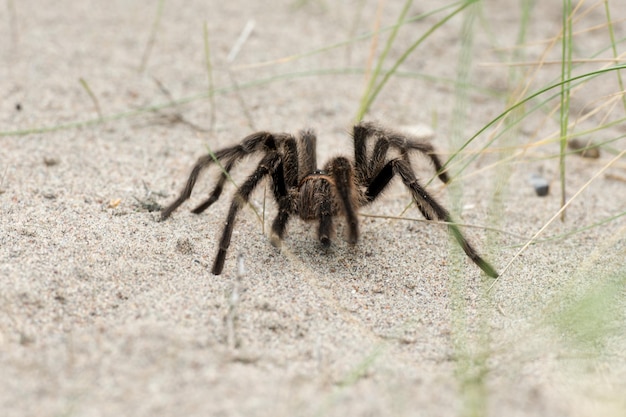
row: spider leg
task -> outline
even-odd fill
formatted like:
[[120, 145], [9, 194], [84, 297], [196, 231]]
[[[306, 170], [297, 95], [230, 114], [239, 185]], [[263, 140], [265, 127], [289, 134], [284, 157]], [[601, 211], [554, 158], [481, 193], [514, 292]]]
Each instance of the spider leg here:
[[366, 123], [359, 123], [353, 127], [354, 155], [356, 176], [361, 183], [367, 183], [369, 178], [367, 158], [367, 139], [371, 133]]
[[[215, 162], [211, 155], [206, 155], [199, 158], [193, 167], [186, 184], [183, 190], [179, 196], [174, 202], [161, 211], [161, 219], [164, 220], [168, 218], [171, 214], [175, 210], [190, 197], [199, 175], [203, 170]], [[216, 154], [215, 159], [219, 160], [221, 156]]]
[[218, 200], [223, 190], [224, 185], [233, 166], [238, 159], [232, 158], [222, 167], [223, 170], [217, 183], [213, 190], [210, 194], [208, 199], [203, 202], [192, 210], [192, 213], [199, 214], [209, 208], [212, 204]]
[[[280, 181], [288, 187], [297, 187], [299, 183], [299, 172], [301, 163], [298, 151], [298, 145], [295, 138], [291, 135], [285, 134], [278, 137], [281, 142], [283, 153], [282, 162], [283, 160], [283, 172]], [[286, 191], [280, 195], [286, 195]]]
[[497, 278], [499, 273], [486, 261], [480, 256], [463, 235], [458, 227], [453, 221], [448, 211], [435, 200], [420, 184], [412, 170], [409, 162], [401, 159], [395, 159], [388, 162], [365, 192], [369, 202], [376, 198], [379, 194], [388, 184], [396, 173], [399, 175], [405, 185], [410, 191], [417, 206], [426, 219], [431, 220], [436, 219], [448, 223], [448, 229], [468, 257], [488, 275], [493, 278]]
[[238, 189], [232, 201], [219, 244], [219, 249], [213, 264], [212, 271], [213, 275], [220, 275], [223, 269], [226, 255], [231, 242], [232, 234], [236, 216], [243, 205], [248, 202], [252, 192], [261, 181], [268, 175], [273, 173], [277, 169], [277, 165], [280, 163], [280, 155], [276, 151], [267, 153], [259, 163], [255, 170]]
[[385, 165], [387, 160], [387, 155], [390, 146], [389, 141], [384, 138], [381, 138], [375, 143], [367, 168], [368, 175], [366, 180], [366, 184], [369, 184], [376, 173], [380, 172]]
[[[281, 161], [272, 173], [273, 193], [278, 206], [278, 213], [272, 224], [272, 233], [270, 239], [271, 244], [275, 247], [280, 247], [291, 212], [291, 204], [288, 193], [286, 175], [286, 165], [289, 164], [285, 161]], [[294, 179], [297, 179], [297, 164], [296, 166], [296, 171], [293, 171]], [[284, 156], [283, 159], [288, 159], [288, 156]], [[296, 153], [292, 154], [297, 157]], [[289, 161], [289, 163], [293, 163], [293, 161]]]
[[[420, 140], [414, 137], [383, 128], [371, 122], [362, 122], [354, 126], [353, 132], [355, 151], [355, 166], [357, 171], [357, 175], [365, 181], [362, 183], [369, 183], [373, 175], [381, 169], [386, 157], [386, 153], [391, 146], [399, 151], [403, 159], [408, 160], [408, 154], [412, 151], [417, 151], [429, 157], [434, 166], [441, 181], [445, 183], [449, 183], [449, 178], [444, 170], [443, 166], [439, 158], [431, 144]], [[369, 163], [367, 163], [367, 149], [366, 145], [367, 139], [373, 137], [378, 138]]]
[[[161, 212], [161, 219], [165, 220], [182, 204], [191, 196], [192, 191], [201, 172], [215, 162], [219, 162], [225, 159], [228, 161], [224, 169], [227, 173], [237, 161], [250, 154], [263, 149], [275, 149], [274, 136], [270, 133], [262, 131], [246, 136], [239, 145], [233, 146], [199, 158], [193, 167], [185, 186], [178, 198]], [[207, 200], [206, 200], [192, 211], [197, 214], [203, 211], [219, 198], [226, 179], [226, 175], [223, 171], [218, 183]]]
[[332, 208], [332, 193], [330, 183], [324, 181], [320, 186], [320, 191], [322, 198], [319, 207], [319, 215], [318, 238], [324, 248], [328, 248], [331, 243], [331, 239], [334, 234], [334, 230]]
[[284, 236], [287, 224], [289, 220], [290, 216], [290, 212], [286, 209], [284, 207], [280, 207], [282, 205], [279, 203], [279, 212], [274, 220], [272, 224], [272, 234], [270, 237], [270, 241], [273, 246], [278, 248], [281, 246]]
[[354, 170], [352, 164], [345, 157], [336, 157], [327, 164], [327, 171], [334, 181], [336, 191], [343, 207], [347, 222], [349, 231], [348, 242], [353, 245], [357, 242], [359, 235], [359, 226], [356, 211], [359, 205], [356, 192], [354, 185]]
[[438, 176], [442, 182], [447, 183], [449, 182], [449, 178], [443, 167], [439, 158], [431, 144], [400, 134], [393, 132], [387, 138], [389, 141], [391, 146], [395, 147], [400, 150], [402, 155], [405, 160], [408, 160], [408, 152], [413, 151], [417, 151], [429, 157], [434, 166]]
[[387, 163], [379, 172], [370, 182], [365, 191], [366, 202], [369, 203], [373, 202], [382, 192], [388, 185], [395, 175], [393, 166], [391, 163]]
[[[284, 235], [285, 229], [291, 213], [291, 207], [288, 195], [287, 187], [295, 187], [298, 183], [298, 166], [299, 166], [297, 145], [294, 137], [289, 134], [275, 134], [274, 139], [280, 143], [267, 144], [267, 148], [276, 149], [277, 144], [281, 146], [283, 151], [283, 155], [279, 164], [276, 169], [272, 173], [273, 193], [279, 209], [279, 213], [273, 222], [270, 240], [273, 246], [279, 247]], [[207, 201], [198, 207], [204, 209], [205, 203], [213, 203], [211, 197]], [[223, 185], [225, 174], [220, 179]], [[224, 171], [228, 172], [230, 168], [226, 167]], [[220, 185], [219, 182], [214, 193]]]
[[298, 183], [299, 161], [298, 146], [294, 137], [288, 134], [278, 136], [283, 150], [281, 161], [272, 173], [273, 194], [278, 206], [278, 213], [272, 224], [272, 232], [270, 237], [270, 241], [273, 246], [280, 247], [285, 233], [286, 227], [292, 211], [291, 206], [291, 201], [288, 192], [288, 188], [297, 187]]
[[298, 184], [305, 177], [313, 172], [317, 169], [316, 146], [316, 141], [317, 139], [315, 133], [311, 130], [302, 130], [298, 136], [299, 160]]

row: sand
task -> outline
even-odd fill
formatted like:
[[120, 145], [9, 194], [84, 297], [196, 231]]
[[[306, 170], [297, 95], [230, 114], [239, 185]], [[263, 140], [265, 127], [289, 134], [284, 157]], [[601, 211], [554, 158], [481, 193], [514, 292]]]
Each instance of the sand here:
[[[292, 220], [281, 252], [269, 244], [267, 232], [277, 209], [262, 186], [238, 218], [223, 275], [209, 273], [233, 190], [231, 185], [210, 211], [198, 216], [188, 211], [209, 193], [216, 170], [201, 178], [190, 201], [162, 223], [154, 210], [177, 197], [195, 160], [208, 150], [232, 145], [254, 130], [290, 131], [312, 126], [318, 132], [318, 160], [352, 152], [349, 131], [363, 93], [371, 39], [340, 45], [375, 28], [376, 2], [339, 1], [203, 1], [165, 2], [152, 44], [150, 40], [158, 2], [59, 1], [52, 6], [30, 0], [7, 3], [0, 27], [0, 311], [0, 413], [4, 416], [366, 416], [379, 415], [434, 416], [476, 414], [519, 416], [617, 416], [626, 413], [625, 299], [623, 288], [626, 218], [622, 216], [568, 236], [561, 236], [621, 214], [626, 206], [625, 158], [612, 159], [626, 148], [625, 139], [614, 140], [597, 159], [566, 157], [566, 220], [555, 217], [560, 208], [558, 117], [548, 114], [557, 102], [550, 101], [479, 153], [491, 138], [492, 128], [469, 145], [460, 161], [469, 163], [448, 188], [433, 180], [427, 188], [465, 224], [464, 233], [504, 275], [495, 283], [464, 257], [441, 225], [423, 222], [415, 207], [400, 216], [411, 198], [399, 181], [375, 204], [362, 211], [360, 243], [348, 246], [340, 219], [332, 248], [325, 253], [315, 239], [315, 226]], [[516, 1], [486, 1], [471, 37], [462, 34], [463, 18], [451, 19], [408, 58], [374, 103], [366, 118], [399, 129], [431, 128], [433, 145], [446, 156], [502, 112], [514, 86], [508, 61], [517, 36], [520, 13]], [[561, 25], [560, 5], [537, 4], [520, 61], [537, 61]], [[603, 123], [603, 112], [581, 119], [619, 88], [613, 75], [588, 84], [572, 98], [572, 119], [580, 118], [579, 131]], [[393, 63], [416, 38], [443, 17], [442, 12], [410, 24], [400, 31], [388, 58]], [[577, 38], [576, 53], [585, 58], [609, 44], [607, 30], [592, 30]], [[458, 90], [459, 52], [463, 39], [473, 42], [468, 70], [472, 88]], [[531, 81], [530, 92], [557, 79], [561, 67], [547, 64], [532, 75], [517, 72]], [[209, 100], [203, 28], [207, 24], [215, 97]], [[606, 23], [603, 8], [596, 8], [576, 23], [581, 30]], [[381, 28], [394, 24], [403, 2], [388, 2], [380, 15]], [[529, 178], [539, 174], [550, 183], [550, 194], [538, 198]], [[415, 157], [416, 171], [426, 184], [435, 174], [426, 160]], [[586, 137], [598, 141], [619, 137], [624, 129], [618, 125]], [[435, 10], [441, 3], [429, 0], [412, 5], [410, 16]], [[240, 183], [254, 166], [254, 158], [234, 170], [234, 181]], [[237, 280], [237, 255], [242, 254], [245, 271]], [[544, 227], [537, 244], [519, 249]], [[252, 32], [232, 51], [246, 25]], [[560, 59], [556, 45], [544, 59]], [[625, 36], [623, 27], [615, 26], [617, 40]], [[614, 20], [624, 17], [614, 4]], [[382, 51], [388, 31], [376, 48]], [[465, 108], [457, 99], [467, 93]]]

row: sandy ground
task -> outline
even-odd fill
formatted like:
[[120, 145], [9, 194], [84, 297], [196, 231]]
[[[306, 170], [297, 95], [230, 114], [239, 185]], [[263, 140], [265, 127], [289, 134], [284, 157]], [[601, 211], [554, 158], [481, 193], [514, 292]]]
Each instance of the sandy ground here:
[[[319, 160], [351, 151], [349, 131], [363, 91], [371, 39], [328, 48], [372, 30], [376, 21], [376, 2], [368, 1], [360, 13], [357, 1], [270, 1], [166, 1], [149, 56], [145, 54], [157, 8], [157, 1], [59, 1], [52, 6], [29, 0], [3, 4], [0, 40], [0, 413], [4, 416], [287, 416], [462, 415], [473, 407], [495, 416], [625, 416], [626, 367], [623, 287], [608, 292], [599, 339], [590, 345], [571, 337], [562, 317], [582, 318], [575, 301], [624, 276], [626, 218], [622, 217], [570, 236], [528, 246], [487, 294], [491, 282], [458, 251], [441, 226], [422, 222], [361, 216], [362, 238], [355, 248], [345, 243], [341, 221], [331, 250], [324, 254], [316, 240], [314, 227], [293, 220], [281, 252], [270, 245], [266, 233], [276, 208], [267, 200], [264, 226], [249, 207], [239, 216], [223, 276], [215, 277], [209, 272], [233, 187], [210, 211], [198, 216], [188, 212], [212, 188], [208, 176], [202, 178], [191, 201], [164, 223], [149, 208], [170, 203], [180, 190], [194, 161], [207, 150], [233, 144], [256, 128], [287, 132], [314, 126], [319, 136]], [[374, 104], [368, 118], [395, 127], [429, 126], [436, 133], [432, 144], [445, 155], [503, 111], [511, 68], [491, 64], [509, 59], [520, 19], [516, 1], [486, 1], [473, 39], [467, 119], [458, 121], [457, 78], [463, 20], [455, 17], [410, 56]], [[500, 270], [560, 209], [558, 143], [525, 146], [558, 131], [558, 117], [548, 116], [553, 101], [472, 161], [447, 189], [434, 180], [428, 187], [463, 223], [499, 229], [465, 228], [466, 234]], [[606, 165], [626, 144], [623, 139], [612, 142], [599, 159], [567, 158], [567, 198], [586, 187], [569, 205], [565, 222], [551, 222], [540, 238], [559, 236], [622, 213], [626, 204], [625, 159]], [[542, 4], [535, 10], [522, 60], [537, 60], [561, 25], [560, 5]], [[572, 98], [573, 117], [583, 114], [620, 88], [607, 76]], [[362, 214], [400, 216], [411, 197], [396, 183], [382, 199]], [[422, 33], [444, 15], [436, 13], [401, 30], [389, 58], [396, 58]], [[606, 30], [592, 30], [577, 38], [577, 54], [586, 57], [608, 45]], [[207, 22], [216, 97], [208, 101], [203, 25]], [[530, 173], [540, 173], [552, 186], [549, 196], [538, 198], [529, 182]], [[380, 20], [381, 28], [393, 24], [403, 2], [387, 2]], [[537, 72], [532, 88], [556, 79], [559, 66], [549, 65]], [[238, 302], [231, 303], [238, 253], [244, 255], [245, 273], [238, 285]], [[606, 22], [600, 7], [576, 23], [581, 30]], [[228, 58], [243, 28], [252, 21], [254, 28], [233, 59]], [[413, 5], [410, 16], [434, 10], [442, 3], [427, 0]], [[434, 175], [428, 164], [417, 158], [418, 175], [426, 181]], [[264, 187], [251, 198], [258, 213], [263, 213]], [[599, 140], [621, 136], [624, 128], [601, 130]], [[465, 156], [481, 148], [489, 139], [485, 134], [467, 148]], [[253, 160], [234, 172], [235, 181], [241, 181], [253, 166]], [[580, 128], [600, 123], [601, 113], [581, 122]], [[229, 311], [235, 312], [234, 331], [229, 331]], [[404, 216], [421, 218], [413, 207]], [[545, 58], [560, 58], [556, 47]], [[167, 106], [171, 99], [183, 100], [177, 107]], [[626, 35], [619, 25], [617, 39]]]

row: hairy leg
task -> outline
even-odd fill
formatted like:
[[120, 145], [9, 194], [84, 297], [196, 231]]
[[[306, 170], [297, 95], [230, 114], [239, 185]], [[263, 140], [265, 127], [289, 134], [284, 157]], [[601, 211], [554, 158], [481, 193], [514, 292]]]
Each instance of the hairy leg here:
[[389, 183], [395, 174], [399, 175], [405, 185], [409, 189], [418, 208], [426, 219], [443, 221], [447, 223], [449, 231], [469, 258], [489, 276], [493, 278], [499, 277], [497, 271], [486, 261], [480, 256], [463, 235], [458, 227], [453, 221], [448, 211], [435, 200], [420, 184], [413, 171], [409, 162], [401, 159], [395, 159], [388, 162], [366, 191], [366, 198], [372, 202]]
[[199, 175], [204, 169], [214, 162], [213, 158], [209, 155], [207, 155], [198, 159], [198, 160], [192, 169], [185, 186], [178, 198], [161, 212], [161, 219], [164, 220], [168, 218], [174, 210], [175, 210], [185, 201], [189, 198]]
[[347, 222], [349, 231], [348, 240], [349, 244], [354, 244], [358, 241], [359, 233], [359, 228], [358, 217], [356, 211], [359, 207], [359, 203], [355, 187], [354, 172], [352, 164], [345, 157], [336, 157], [327, 164], [327, 169], [328, 173], [333, 179], [335, 184], [336, 192], [343, 207]]
[[299, 182], [299, 169], [300, 163], [299, 159], [298, 146], [295, 138], [289, 134], [283, 134], [279, 136], [281, 143], [283, 154], [282, 163], [283, 161], [283, 168], [284, 173], [281, 181], [286, 184], [287, 187], [297, 187]]
[[[278, 213], [272, 224], [272, 230], [270, 238], [271, 244], [276, 247], [280, 247], [285, 233], [286, 227], [292, 211], [290, 199], [288, 194], [286, 174], [285, 166], [289, 164], [283, 160], [279, 162], [276, 168], [272, 173], [273, 194], [278, 206]], [[295, 170], [293, 179], [297, 179], [297, 172]], [[293, 164], [294, 160], [288, 163]]]
[[305, 177], [313, 172], [317, 169], [316, 146], [317, 139], [315, 133], [311, 130], [304, 130], [300, 132], [297, 140], [299, 160], [298, 183]]
[[376, 141], [369, 161], [367, 170], [368, 176], [365, 184], [369, 184], [375, 175], [380, 172], [385, 165], [388, 159], [387, 155], [390, 148], [389, 141], [384, 138], [381, 138]]
[[192, 213], [199, 214], [209, 208], [212, 204], [218, 200], [223, 190], [224, 185], [233, 166], [238, 159], [232, 158], [226, 163], [222, 167], [222, 172], [216, 185], [212, 191], [207, 199], [192, 210]]
[[212, 269], [213, 275], [220, 275], [223, 270], [226, 254], [230, 245], [236, 216], [243, 205], [248, 202], [251, 193], [261, 181], [268, 175], [273, 173], [280, 162], [280, 156], [276, 151], [266, 154], [260, 162], [255, 170], [247, 179], [236, 192], [230, 207], [222, 235], [220, 240], [219, 247]]
[[[381, 127], [374, 123], [368, 122], [361, 122], [354, 127], [355, 151], [355, 163], [357, 170], [365, 169], [366, 166], [371, 166], [374, 162], [384, 160], [385, 155], [377, 154], [375, 149], [373, 152], [370, 164], [367, 164], [366, 148], [366, 141], [370, 138], [376, 138], [377, 146], [382, 146], [381, 141], [387, 141], [389, 147], [394, 148], [399, 151], [403, 159], [408, 160], [408, 154], [413, 151], [419, 152], [429, 157], [434, 166], [441, 181], [445, 183], [449, 182], [449, 179], [438, 156], [435, 152], [431, 144], [418, 139], [407, 134], [403, 134], [392, 130]], [[370, 178], [375, 172], [373, 170], [370, 174]]]
[[359, 123], [353, 127], [354, 157], [356, 175], [361, 184], [367, 183], [369, 178], [367, 156], [367, 139], [370, 134], [370, 130], [365, 123]]
[[318, 229], [318, 239], [324, 248], [328, 248], [330, 245], [335, 233], [333, 221], [332, 192], [330, 182], [325, 180], [319, 182], [319, 187], [316, 191], [316, 197], [320, 200], [316, 202], [310, 201], [319, 207], [317, 214], [319, 220]]
[[[250, 135], [243, 139], [239, 145], [226, 148], [211, 154], [200, 157], [194, 165], [183, 190], [177, 199], [171, 204], [161, 211], [161, 217], [162, 221], [166, 219], [182, 204], [191, 196], [192, 191], [201, 172], [215, 162], [227, 161], [226, 166], [224, 168], [227, 173], [233, 165], [242, 158], [252, 153], [262, 150], [271, 150], [276, 149], [274, 135], [267, 132], [258, 132]], [[200, 205], [194, 209], [193, 213], [199, 213], [203, 211], [219, 198], [223, 186], [226, 179], [223, 171], [219, 180], [210, 197]]]

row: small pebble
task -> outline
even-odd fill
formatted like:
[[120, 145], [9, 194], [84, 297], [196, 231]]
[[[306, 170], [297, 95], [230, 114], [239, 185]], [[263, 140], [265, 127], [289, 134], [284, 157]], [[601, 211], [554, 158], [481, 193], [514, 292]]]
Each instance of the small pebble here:
[[44, 157], [43, 160], [45, 166], [50, 167], [58, 165], [60, 162], [60, 160], [56, 158], [52, 157]]
[[588, 140], [574, 139], [568, 140], [568, 147], [573, 150], [580, 154], [581, 157], [588, 158], [596, 159], [600, 157], [600, 152], [598, 147], [592, 142]]
[[538, 174], [531, 174], [530, 179], [531, 184], [534, 188], [537, 195], [542, 197], [548, 195], [549, 191], [549, 184], [547, 180]]

